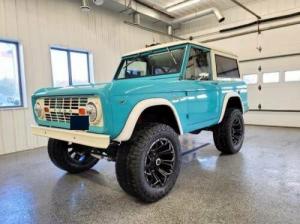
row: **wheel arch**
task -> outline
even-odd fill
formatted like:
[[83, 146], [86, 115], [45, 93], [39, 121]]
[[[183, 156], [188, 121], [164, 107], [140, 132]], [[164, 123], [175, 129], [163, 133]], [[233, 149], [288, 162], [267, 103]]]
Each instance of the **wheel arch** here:
[[149, 99], [143, 100], [136, 104], [133, 109], [130, 113], [125, 124], [125, 125], [120, 133], [114, 140], [120, 142], [129, 140], [135, 128], [137, 123], [141, 117], [145, 113], [149, 110], [155, 108], [157, 109], [166, 108], [171, 112], [174, 119], [175, 124], [173, 124], [173, 127], [178, 134], [183, 134], [183, 132], [181, 124], [180, 119], [176, 110], [176, 109], [171, 102], [165, 99], [161, 98], [151, 98], [153, 99]]
[[235, 107], [242, 110], [240, 111], [243, 113], [244, 113], [244, 109], [243, 104], [241, 98], [239, 94], [235, 92], [231, 92], [226, 94], [223, 100], [222, 110], [221, 111], [221, 115], [218, 123], [221, 123], [223, 119], [227, 108], [230, 107]]

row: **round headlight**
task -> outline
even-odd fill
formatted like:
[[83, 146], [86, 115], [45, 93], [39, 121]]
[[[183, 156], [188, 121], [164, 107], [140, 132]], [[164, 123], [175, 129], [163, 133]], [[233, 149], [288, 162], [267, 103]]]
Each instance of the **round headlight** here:
[[95, 122], [97, 118], [97, 108], [95, 104], [91, 102], [89, 102], [86, 107], [87, 115], [88, 113], [90, 122]]
[[36, 116], [39, 118], [43, 117], [42, 116], [43, 109], [41, 105], [39, 105], [41, 104], [37, 102], [34, 107], [34, 111]]

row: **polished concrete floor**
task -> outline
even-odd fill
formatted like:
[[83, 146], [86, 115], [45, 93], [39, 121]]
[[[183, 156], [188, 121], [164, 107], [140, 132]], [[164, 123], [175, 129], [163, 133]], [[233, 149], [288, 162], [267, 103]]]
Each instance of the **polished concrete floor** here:
[[231, 156], [223, 156], [213, 146], [211, 133], [203, 132], [198, 136], [186, 137], [182, 140], [184, 149], [194, 147], [207, 142], [211, 144], [196, 152], [185, 155], [181, 173], [174, 189], [167, 197], [154, 204], [144, 204], [125, 194], [118, 185], [115, 176], [113, 162], [101, 161], [91, 170], [79, 175], [70, 175], [56, 168], [49, 160], [45, 148], [2, 156], [0, 156], [0, 223], [43, 223], [140, 223], [275, 223], [300, 223], [300, 129], [261, 127], [248, 126], [244, 145], [241, 153]]

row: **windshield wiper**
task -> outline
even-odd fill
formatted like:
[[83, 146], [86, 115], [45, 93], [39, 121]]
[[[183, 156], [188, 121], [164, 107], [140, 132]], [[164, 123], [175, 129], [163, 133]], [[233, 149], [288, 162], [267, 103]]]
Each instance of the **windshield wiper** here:
[[172, 58], [174, 63], [175, 63], [176, 66], [178, 64], [173, 54], [170, 50], [168, 46], [167, 48], [168, 52]]

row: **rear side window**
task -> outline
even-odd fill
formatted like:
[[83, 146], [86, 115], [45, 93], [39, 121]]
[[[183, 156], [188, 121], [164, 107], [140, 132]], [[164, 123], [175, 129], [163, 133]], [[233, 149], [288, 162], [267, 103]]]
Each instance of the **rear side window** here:
[[240, 74], [239, 72], [237, 60], [235, 59], [230, 58], [218, 55], [215, 55], [217, 72], [217, 77], [222, 78], [240, 78]]

